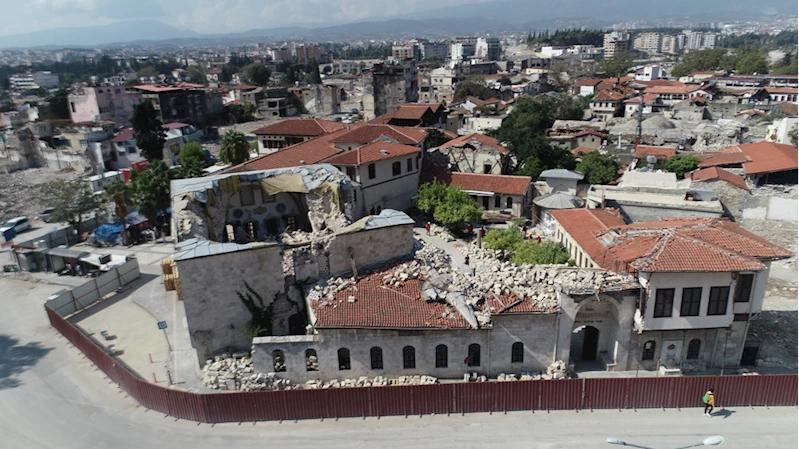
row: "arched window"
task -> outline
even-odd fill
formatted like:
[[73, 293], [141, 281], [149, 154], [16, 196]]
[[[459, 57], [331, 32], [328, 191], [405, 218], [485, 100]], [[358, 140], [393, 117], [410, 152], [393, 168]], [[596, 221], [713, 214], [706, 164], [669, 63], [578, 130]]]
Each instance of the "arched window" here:
[[699, 357], [701, 346], [701, 341], [698, 339], [694, 339], [689, 342], [686, 359], [693, 360], [700, 358]]
[[339, 370], [351, 370], [350, 355], [350, 351], [346, 348], [340, 348], [338, 351], [338, 358]]
[[513, 198], [511, 197], [507, 197], [506, 202], [506, 208], [511, 209], [513, 205]]
[[501, 208], [501, 197], [498, 195], [494, 197], [495, 201], [494, 207], [498, 209]]
[[308, 349], [305, 351], [306, 363], [307, 371], [319, 371], [319, 366], [318, 359], [316, 351], [313, 349]]
[[656, 341], [651, 340], [644, 343], [644, 346], [642, 356], [642, 360], [653, 360], [655, 355], [656, 345]]
[[376, 370], [380, 370], [384, 369], [383, 356], [383, 350], [379, 347], [372, 347], [370, 350], [371, 369]]
[[403, 349], [403, 369], [415, 369], [416, 365], [415, 360], [415, 348], [411, 346], [405, 346]]
[[275, 350], [272, 352], [274, 372], [285, 372], [286, 370], [285, 359], [284, 352], [280, 350]]
[[516, 342], [512, 344], [511, 359], [511, 363], [523, 363], [524, 355], [524, 344], [521, 342]]
[[448, 368], [448, 348], [445, 344], [441, 344], [435, 347], [435, 368]]
[[468, 346], [468, 361], [467, 366], [480, 366], [480, 345], [475, 343]]

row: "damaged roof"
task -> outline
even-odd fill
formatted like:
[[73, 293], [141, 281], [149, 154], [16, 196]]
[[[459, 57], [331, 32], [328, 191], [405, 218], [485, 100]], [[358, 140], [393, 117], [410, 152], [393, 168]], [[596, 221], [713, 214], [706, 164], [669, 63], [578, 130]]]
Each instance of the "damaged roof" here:
[[472, 191], [501, 193], [519, 195], [524, 195], [529, 188], [531, 181], [531, 177], [527, 176], [503, 175], [481, 174], [473, 173], [451, 172], [443, 181], [449, 186], [456, 186], [468, 191]]
[[702, 168], [685, 174], [685, 178], [698, 182], [721, 180], [747, 191], [750, 190], [743, 177], [722, 168], [717, 167]]
[[202, 257], [241, 251], [270, 246], [274, 246], [275, 243], [254, 242], [245, 244], [231, 243], [221, 243], [193, 238], [176, 244], [175, 247], [176, 252], [173, 256], [173, 260], [178, 261], [182, 261]]
[[484, 134], [474, 133], [475, 134], [466, 135], [453, 139], [439, 146], [440, 149], [443, 149], [453, 147], [463, 147], [469, 144], [474, 145], [473, 141], [483, 145], [495, 148], [504, 154], [510, 154], [509, 150], [500, 144], [498, 140]]
[[293, 145], [279, 150], [275, 152], [254, 158], [244, 162], [225, 171], [236, 172], [258, 170], [266, 170], [307, 165], [316, 164], [323, 160], [344, 151], [332, 145], [331, 140], [349, 132], [345, 127], [341, 129], [321, 136], [311, 140]]

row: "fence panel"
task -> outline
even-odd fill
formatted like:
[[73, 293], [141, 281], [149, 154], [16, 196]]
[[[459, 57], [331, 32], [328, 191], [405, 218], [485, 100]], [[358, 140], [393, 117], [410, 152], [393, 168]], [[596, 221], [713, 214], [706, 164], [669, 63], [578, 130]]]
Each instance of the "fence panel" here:
[[371, 416], [371, 395], [368, 388], [352, 388], [330, 389], [326, 390], [328, 410], [334, 418], [347, 417], [356, 417]]
[[671, 401], [669, 406], [675, 408], [680, 408], [701, 407], [702, 403], [701, 399], [705, 392], [714, 385], [718, 377], [712, 376], [688, 376], [686, 377], [677, 377], [671, 378], [673, 387]]
[[374, 416], [381, 416], [404, 415], [413, 414], [413, 400], [412, 389], [407, 386], [399, 386], [397, 387], [370, 387], [372, 390], [372, 410]]
[[672, 383], [675, 378], [629, 378], [629, 385], [628, 408], [656, 408], [669, 406]]
[[169, 415], [177, 418], [195, 421], [204, 422], [206, 418], [203, 396], [186, 391], [171, 389], [165, 389], [167, 393], [166, 398], [168, 403]]
[[584, 395], [583, 408], [592, 409], [601, 409], [626, 408], [629, 384], [627, 379], [622, 378], [606, 379], [601, 379], [589, 378], [584, 380]]
[[73, 298], [72, 291], [68, 290], [63, 290], [48, 298], [46, 303], [61, 316], [67, 316], [77, 311]]
[[169, 406], [168, 389], [146, 381], [140, 381], [139, 386], [141, 395], [143, 400], [141, 404], [142, 405], [147, 408], [168, 415], [170, 411]]
[[283, 396], [286, 413], [285, 419], [291, 420], [302, 419], [317, 419], [330, 416], [328, 413], [329, 408], [327, 399], [326, 390], [291, 390], [292, 394], [288, 394]]
[[97, 287], [99, 296], [103, 297], [117, 290], [121, 285], [119, 276], [117, 270], [112, 270], [94, 279]]
[[542, 384], [540, 388], [541, 398], [541, 408], [545, 410], [560, 410], [577, 409], [581, 408], [582, 398], [582, 385], [583, 379], [563, 379], [559, 380], [544, 380], [534, 381]]
[[454, 411], [464, 413], [491, 411], [493, 408], [495, 400], [495, 382], [475, 382], [473, 383], [456, 383], [452, 384], [455, 402], [455, 407]]
[[536, 408], [538, 403], [538, 390], [534, 381], [511, 381], [507, 382], [500, 382], [496, 384], [495, 399], [493, 410], [499, 412], [525, 410], [532, 410]]
[[414, 407], [413, 414], [442, 414], [449, 413], [453, 410], [454, 384], [441, 384], [439, 385], [424, 385], [414, 386], [409, 389], [410, 394]]

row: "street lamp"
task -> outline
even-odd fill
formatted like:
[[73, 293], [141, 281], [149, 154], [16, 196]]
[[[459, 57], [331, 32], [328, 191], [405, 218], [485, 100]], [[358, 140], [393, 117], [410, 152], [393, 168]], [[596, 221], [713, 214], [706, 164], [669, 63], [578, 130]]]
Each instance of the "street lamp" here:
[[[718, 446], [724, 442], [724, 438], [721, 436], [711, 436], [706, 438], [701, 442], [693, 444], [686, 446], [681, 446], [673, 449], [685, 449], [692, 448], [700, 446]], [[625, 441], [614, 438], [607, 438], [607, 443], [637, 448], [642, 449], [653, 449], [648, 447], [625, 442]]]

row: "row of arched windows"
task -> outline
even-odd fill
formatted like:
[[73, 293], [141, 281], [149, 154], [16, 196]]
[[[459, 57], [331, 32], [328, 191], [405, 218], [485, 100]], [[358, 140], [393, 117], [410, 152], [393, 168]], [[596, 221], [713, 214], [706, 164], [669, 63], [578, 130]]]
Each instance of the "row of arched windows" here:
[[[701, 347], [701, 341], [698, 339], [692, 339], [688, 345], [686, 356], [686, 360], [695, 360], [699, 358]], [[657, 343], [655, 340], [646, 341], [643, 347], [642, 360], [646, 361], [655, 359]]]
[[[475, 367], [481, 366], [481, 346], [475, 343], [468, 346], [467, 356], [464, 360], [464, 365]], [[447, 368], [449, 364], [448, 345], [440, 344], [435, 347], [435, 368]], [[384, 369], [383, 351], [381, 347], [375, 346], [370, 348], [370, 368], [375, 371]], [[402, 350], [402, 363], [404, 369], [416, 369], [416, 349], [412, 346], [405, 346]], [[351, 370], [350, 350], [346, 348], [340, 348], [337, 352], [339, 370]], [[511, 348], [511, 363], [524, 363], [524, 346], [522, 342], [514, 342]], [[318, 371], [319, 363], [316, 351], [308, 348], [305, 353], [307, 371]], [[280, 350], [273, 350], [272, 355], [275, 372], [284, 372], [286, 369], [284, 352]]]

